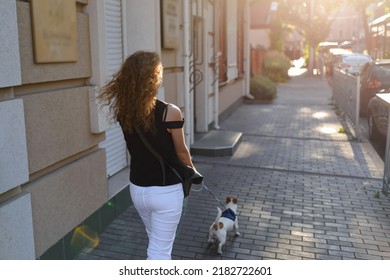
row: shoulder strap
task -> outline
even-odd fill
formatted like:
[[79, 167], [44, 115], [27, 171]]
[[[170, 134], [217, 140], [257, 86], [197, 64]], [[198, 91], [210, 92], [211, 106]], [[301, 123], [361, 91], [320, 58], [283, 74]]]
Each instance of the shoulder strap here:
[[166, 120], [168, 109], [169, 108], [169, 104], [168, 103], [164, 110], [163, 115], [163, 120], [161, 121], [165, 122]]
[[138, 134], [140, 138], [143, 142], [146, 147], [158, 160], [161, 166], [163, 175], [163, 185], [165, 185], [165, 172], [164, 161], [160, 154], [155, 150], [147, 140], [141, 131], [137, 128], [136, 127], [137, 134]]
[[165, 186], [165, 168], [164, 163], [166, 164], [179, 179], [179, 180], [183, 182], [184, 180], [177, 170], [171, 166], [168, 162], [164, 160], [162, 156], [155, 150], [147, 140], [140, 130], [137, 127], [136, 130], [140, 138], [148, 149], [158, 160], [161, 166], [163, 174], [163, 183]]

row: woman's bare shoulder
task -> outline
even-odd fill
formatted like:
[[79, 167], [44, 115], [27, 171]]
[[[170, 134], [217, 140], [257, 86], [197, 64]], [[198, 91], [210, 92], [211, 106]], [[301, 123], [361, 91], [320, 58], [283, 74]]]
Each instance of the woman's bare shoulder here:
[[175, 121], [182, 120], [182, 113], [179, 107], [174, 104], [170, 104], [172, 103], [168, 104], [166, 121]]

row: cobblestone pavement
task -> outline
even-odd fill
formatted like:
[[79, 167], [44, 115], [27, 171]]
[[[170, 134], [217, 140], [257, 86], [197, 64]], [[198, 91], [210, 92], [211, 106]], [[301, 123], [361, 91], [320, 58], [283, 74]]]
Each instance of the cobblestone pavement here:
[[[278, 97], [272, 104], [243, 104], [227, 119], [221, 123], [221, 129], [243, 132], [243, 139], [233, 156], [216, 157], [194, 156], [194, 161], [198, 169], [205, 177], [205, 184], [222, 201], [226, 195], [237, 195], [239, 199], [238, 213], [241, 236], [235, 237], [230, 233], [222, 256], [217, 254], [215, 244], [209, 245], [207, 241], [208, 229], [216, 217], [218, 202], [205, 190], [192, 192], [180, 224], [174, 246], [173, 259], [227, 260], [232, 259], [250, 260], [255, 259], [390, 259], [390, 199], [382, 194], [383, 162], [374, 151], [368, 141], [356, 141], [339, 131], [343, 123], [331, 101], [331, 90], [324, 78], [304, 75], [292, 78], [289, 82], [278, 86]], [[95, 248], [79, 255], [77, 259], [145, 259], [147, 242], [145, 230], [134, 208], [130, 207], [108, 227], [100, 237], [100, 244]]]

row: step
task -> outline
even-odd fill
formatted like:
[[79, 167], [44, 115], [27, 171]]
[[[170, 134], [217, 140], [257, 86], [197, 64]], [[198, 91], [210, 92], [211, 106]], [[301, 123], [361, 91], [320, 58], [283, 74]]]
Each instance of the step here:
[[242, 138], [242, 133], [238, 132], [223, 130], [211, 130], [204, 135], [199, 139], [195, 141], [195, 143], [191, 145], [191, 154], [195, 155], [212, 156], [229, 156], [233, 155], [236, 149], [240, 143]]

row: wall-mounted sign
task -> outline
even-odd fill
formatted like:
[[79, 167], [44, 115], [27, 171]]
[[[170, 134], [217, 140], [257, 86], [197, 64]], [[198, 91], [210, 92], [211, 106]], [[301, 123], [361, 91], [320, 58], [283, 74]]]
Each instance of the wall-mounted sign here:
[[178, 48], [179, 44], [179, 0], [161, 0], [161, 16], [162, 22], [161, 27], [162, 25], [162, 48], [174, 49]]
[[30, 0], [31, 6], [32, 21], [33, 31], [34, 51], [35, 63], [77, 62], [78, 56], [77, 29], [76, 6], [76, 0]]

